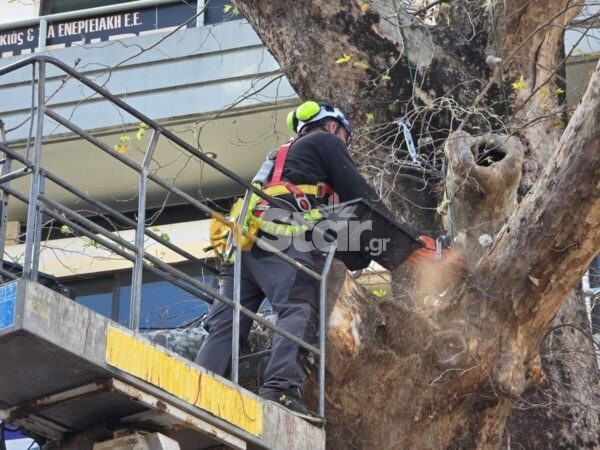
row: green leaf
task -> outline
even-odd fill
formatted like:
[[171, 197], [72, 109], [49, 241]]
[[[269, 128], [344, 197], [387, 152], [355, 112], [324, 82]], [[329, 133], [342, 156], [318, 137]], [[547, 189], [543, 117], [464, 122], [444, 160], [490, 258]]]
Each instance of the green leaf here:
[[113, 147], [116, 151], [120, 153], [124, 153], [128, 151], [129, 147], [129, 142], [132, 141], [130, 137], [126, 135], [122, 135], [119, 139], [119, 143], [117, 144]]
[[558, 95], [566, 93], [564, 89], [559, 87], [555, 89], [555, 93]]
[[137, 132], [136, 135], [136, 139], [139, 141], [141, 141], [144, 135], [146, 130], [149, 127], [144, 123], [140, 123], [140, 127]]
[[164, 232], [161, 231], [159, 227], [154, 227], [150, 230], [153, 231], [155, 233], [159, 234], [160, 237], [166, 241], [169, 242], [171, 241], [170, 235], [168, 233]]
[[91, 248], [100, 248], [102, 247], [100, 243], [97, 242], [90, 239], [82, 246], [84, 249]]
[[352, 57], [344, 53], [342, 57], [338, 58], [335, 62], [336, 64], [340, 64], [347, 63], [351, 58]]
[[527, 88], [523, 75], [521, 75], [519, 79], [515, 82], [511, 84], [512, 87], [515, 92], [520, 92], [526, 89]]
[[379, 298], [383, 298], [387, 293], [387, 291], [383, 289], [376, 289], [372, 291], [373, 295]]
[[230, 12], [234, 15], [238, 15], [239, 13], [239, 12], [238, 8], [230, 4], [226, 4], [228, 5], [224, 5], [223, 9], [224, 13], [228, 13]]
[[365, 69], [369, 68], [369, 65], [364, 62], [360, 61], [356, 61], [358, 62], [355, 62], [351, 65], [354, 67]]
[[388, 81], [392, 79], [391, 78], [389, 75], [385, 74], [386, 75], [382, 75], [381, 79], [384, 81]]
[[60, 232], [63, 234], [68, 234], [73, 232], [73, 230], [67, 225], [62, 225], [60, 229]]
[[367, 118], [367, 122], [369, 122], [373, 120], [374, 120], [375, 117], [373, 113], [368, 113], [366, 114]]

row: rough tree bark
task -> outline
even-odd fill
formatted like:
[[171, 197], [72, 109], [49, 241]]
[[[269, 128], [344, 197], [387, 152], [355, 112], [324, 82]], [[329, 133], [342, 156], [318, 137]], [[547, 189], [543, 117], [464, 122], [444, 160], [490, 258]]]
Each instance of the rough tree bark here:
[[589, 320], [585, 308], [580, 307], [581, 292], [577, 289], [567, 300], [550, 326], [540, 350], [543, 373], [541, 381], [516, 401], [508, 420], [504, 441], [507, 447], [517, 444], [526, 449], [549, 448], [597, 448], [599, 423], [597, 410], [600, 405], [597, 364], [594, 357], [590, 358], [595, 352], [593, 341], [589, 340]]
[[[512, 404], [531, 386], [544, 380], [538, 354], [551, 322], [600, 247], [600, 138], [597, 124], [600, 117], [600, 76], [597, 68], [586, 95], [566, 129], [556, 70], [561, 64], [563, 29], [582, 7], [571, 0], [520, 0], [477, 2], [459, 0], [433, 8], [434, 25], [427, 25], [398, 2], [307, 0], [294, 1], [236, 0], [236, 4], [264, 41], [302, 98], [329, 99], [348, 113], [360, 132], [353, 156], [369, 176], [368, 167], [379, 167], [385, 200], [397, 216], [422, 229], [439, 228], [436, 208], [441, 202], [453, 235], [467, 262], [467, 273], [458, 273], [448, 264], [405, 266], [392, 275], [396, 286], [392, 300], [378, 301], [355, 284], [338, 264], [331, 281], [327, 401], [328, 448], [499, 448]], [[410, 118], [423, 167], [397, 162], [406, 155], [396, 119]], [[577, 420], [585, 438], [571, 448], [600, 446], [597, 411]], [[448, 173], [441, 169], [447, 158]]]

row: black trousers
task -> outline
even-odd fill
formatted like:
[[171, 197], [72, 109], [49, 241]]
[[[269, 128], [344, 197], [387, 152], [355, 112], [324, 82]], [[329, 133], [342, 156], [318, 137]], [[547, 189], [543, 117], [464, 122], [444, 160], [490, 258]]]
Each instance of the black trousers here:
[[[240, 304], [256, 313], [265, 296], [278, 314], [278, 326], [310, 343], [315, 341], [318, 328], [318, 282], [273, 254], [254, 246], [251, 251], [242, 252], [241, 294]], [[305, 378], [302, 360], [307, 351], [287, 339], [275, 333], [273, 339], [271, 358], [265, 371], [264, 382], [259, 392], [282, 391], [301, 396]], [[222, 376], [226, 376], [230, 369], [232, 350], [232, 309], [216, 299], [209, 312], [206, 327], [209, 334], [196, 358], [196, 363]], [[229, 298], [233, 299], [233, 265], [224, 265], [221, 271], [219, 286], [220, 293]], [[295, 260], [310, 268], [314, 268], [313, 258], [310, 252], [302, 252], [291, 247], [284, 252]], [[240, 313], [240, 340], [246, 341], [252, 324], [252, 320]]]

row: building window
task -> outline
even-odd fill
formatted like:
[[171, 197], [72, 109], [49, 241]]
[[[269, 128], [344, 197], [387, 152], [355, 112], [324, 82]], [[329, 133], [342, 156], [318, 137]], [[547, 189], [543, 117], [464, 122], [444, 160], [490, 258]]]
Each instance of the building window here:
[[[182, 289], [162, 279], [151, 273], [143, 273], [142, 299], [140, 317], [140, 328], [172, 328], [181, 326], [197, 318], [208, 310], [208, 304]], [[131, 276], [125, 276], [119, 289], [119, 303], [117, 321], [124, 325], [128, 326], [131, 295]], [[190, 266], [182, 270], [204, 284], [213, 287], [217, 284], [216, 276], [203, 273], [194, 266]]]
[[[184, 290], [150, 272], [143, 274], [142, 294], [140, 320], [140, 329], [172, 328], [179, 327], [196, 319], [208, 310], [209, 304], [201, 300]], [[106, 276], [68, 281], [62, 281], [65, 286], [75, 291], [75, 301], [115, 321], [127, 326], [129, 321], [129, 316], [131, 289], [131, 271], [125, 271]], [[204, 284], [216, 289], [218, 282], [217, 277], [192, 264], [184, 264], [176, 268]], [[211, 299], [207, 294], [206, 299]]]
[[114, 276], [108, 276], [64, 283], [64, 285], [73, 290], [76, 296], [75, 298], [77, 302], [107, 317], [112, 317], [114, 308], [113, 304]]

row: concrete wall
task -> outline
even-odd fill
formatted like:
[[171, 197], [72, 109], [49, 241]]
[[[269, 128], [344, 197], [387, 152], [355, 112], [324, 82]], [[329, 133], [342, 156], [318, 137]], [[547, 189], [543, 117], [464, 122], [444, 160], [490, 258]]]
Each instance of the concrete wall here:
[[579, 56], [575, 56], [568, 59], [566, 66], [567, 90], [567, 103], [569, 108], [573, 108], [577, 106], [586, 89], [590, 79], [591, 75], [598, 63], [599, 53], [592, 53]]
[[4, 23], [8, 23], [16, 20], [20, 20], [38, 16], [39, 8], [39, 3], [36, 1], [28, 1], [24, 2], [11, 0], [0, 0], [0, 24]]

